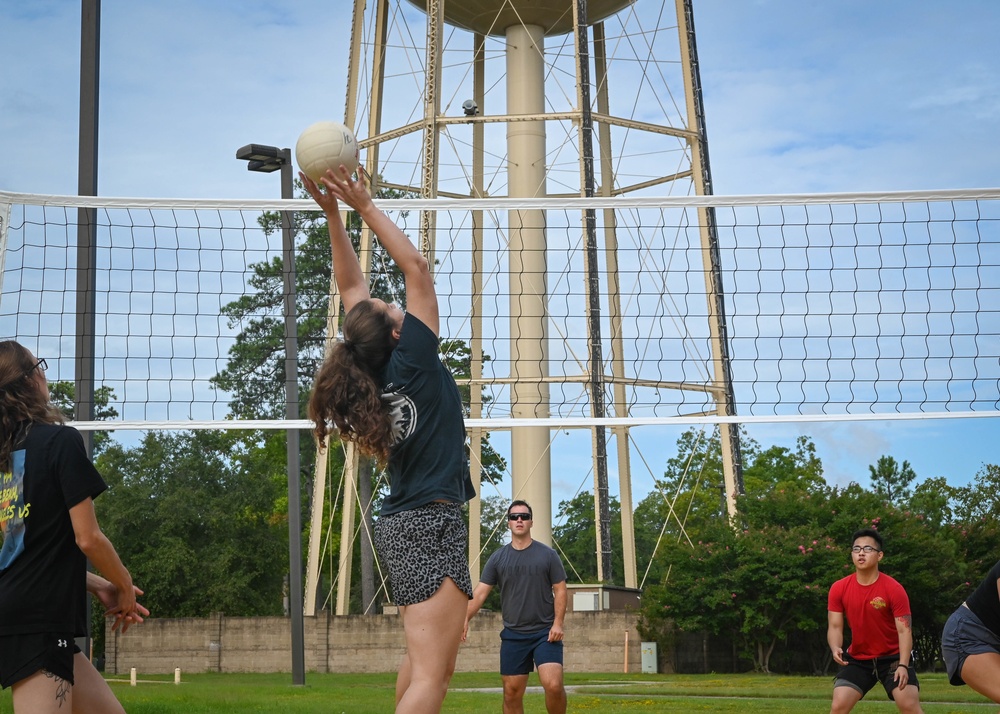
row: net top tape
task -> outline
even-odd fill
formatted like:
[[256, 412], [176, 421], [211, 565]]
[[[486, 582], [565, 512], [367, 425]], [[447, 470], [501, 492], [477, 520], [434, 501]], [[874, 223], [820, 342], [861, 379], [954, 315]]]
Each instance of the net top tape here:
[[[383, 209], [416, 210], [488, 210], [493, 209], [526, 210], [552, 208], [572, 210], [619, 208], [719, 207], [814, 205], [965, 200], [1000, 200], [1000, 188], [979, 188], [975, 189], [954, 189], [806, 194], [676, 196], [507, 198], [467, 199], [440, 198], [378, 199], [374, 203]], [[319, 211], [318, 206], [310, 200], [133, 198], [53, 195], [21, 193], [0, 190], [0, 202], [27, 205], [91, 208], [136, 208], [184, 210], [210, 208], [224, 210], [290, 210]]]

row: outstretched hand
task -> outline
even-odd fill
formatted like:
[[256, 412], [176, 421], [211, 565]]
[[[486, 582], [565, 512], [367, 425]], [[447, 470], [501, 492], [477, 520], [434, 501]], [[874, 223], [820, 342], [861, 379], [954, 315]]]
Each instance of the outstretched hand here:
[[372, 202], [371, 196], [364, 171], [359, 167], [358, 178], [354, 179], [345, 167], [341, 165], [336, 173], [329, 168], [317, 183], [300, 172], [300, 177], [307, 190], [320, 207], [328, 214], [339, 210], [339, 201], [360, 212]]

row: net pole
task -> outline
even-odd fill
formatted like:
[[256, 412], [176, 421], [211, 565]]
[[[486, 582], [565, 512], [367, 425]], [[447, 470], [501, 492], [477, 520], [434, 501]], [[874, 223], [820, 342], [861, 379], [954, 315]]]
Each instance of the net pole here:
[[[96, 313], [97, 209], [82, 207], [77, 210], [78, 220], [76, 318], [75, 417], [92, 420], [95, 414], [94, 387], [96, 340]], [[100, 57], [100, 28], [101, 0], [84, 0], [81, 4], [81, 57], [80, 72], [78, 194], [82, 196], [96, 196], [98, 188], [99, 93]], [[85, 636], [77, 639], [77, 645], [86, 653], [91, 648], [91, 602], [89, 596], [85, 605], [87, 624]], [[93, 453], [93, 433], [82, 434], [87, 454]]]
[[[291, 428], [286, 431], [286, 471], [288, 483], [290, 597], [292, 673], [293, 685], [305, 685], [304, 616], [301, 505], [300, 462], [300, 434], [298, 429]], [[294, 214], [287, 210], [281, 212], [283, 265], [285, 374], [286, 419], [299, 420], [298, 367], [298, 338]], [[293, 170], [290, 148], [280, 150], [281, 165], [280, 172], [282, 200], [293, 199]]]

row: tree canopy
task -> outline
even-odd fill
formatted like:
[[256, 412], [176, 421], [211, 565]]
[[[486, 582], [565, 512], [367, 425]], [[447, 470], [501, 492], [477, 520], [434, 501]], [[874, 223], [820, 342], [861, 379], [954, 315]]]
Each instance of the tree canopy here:
[[[745, 473], [746, 495], [738, 499], [738, 523], [729, 523], [718, 497], [702, 484], [713, 484], [721, 475], [714, 457], [718, 452], [717, 435], [706, 440], [693, 429], [679, 439], [677, 456], [670, 460], [659, 490], [636, 508], [636, 521], [644, 527], [673, 522], [652, 552], [646, 551], [652, 577], [643, 595], [642, 628], [646, 636], [664, 638], [673, 626], [682, 631], [704, 631], [731, 639], [756, 670], [768, 672], [774, 668], [823, 671], [832, 663], [825, 640], [827, 595], [832, 582], [853, 572], [849, 551], [851, 535], [861, 527], [876, 527], [886, 540], [882, 570], [902, 582], [910, 597], [918, 662], [926, 667], [939, 658], [940, 631], [948, 616], [995, 561], [999, 522], [995, 496], [1000, 470], [988, 464], [967, 487], [950, 486], [941, 476], [912, 485], [917, 478], [909, 464], [884, 455], [871, 468], [871, 489], [852, 483], [840, 488], [826, 483], [815, 447], [806, 436], [799, 439], [794, 449], [749, 444]], [[787, 645], [794, 642], [794, 661], [787, 656]], [[693, 466], [699, 469], [700, 479], [690, 479]]]

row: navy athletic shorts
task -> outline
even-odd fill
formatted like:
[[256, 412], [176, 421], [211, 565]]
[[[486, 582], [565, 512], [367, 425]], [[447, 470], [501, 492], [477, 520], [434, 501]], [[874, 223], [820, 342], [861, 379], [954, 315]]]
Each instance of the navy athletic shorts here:
[[549, 629], [528, 633], [517, 632], [504, 628], [501, 633], [500, 675], [526, 675], [539, 666], [551, 663], [563, 665], [563, 641], [548, 642]]

